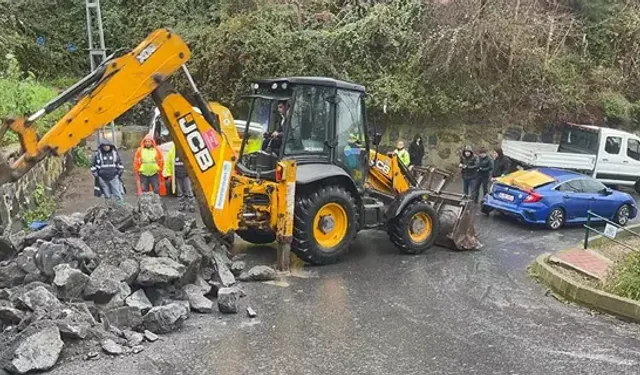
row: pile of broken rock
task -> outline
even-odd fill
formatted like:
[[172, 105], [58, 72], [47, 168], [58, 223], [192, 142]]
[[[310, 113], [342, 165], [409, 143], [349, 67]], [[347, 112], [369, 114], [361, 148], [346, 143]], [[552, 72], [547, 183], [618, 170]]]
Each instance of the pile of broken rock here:
[[137, 354], [144, 349], [143, 343], [158, 340], [157, 336], [180, 328], [191, 312], [208, 313], [214, 311], [213, 299], [217, 300], [218, 312], [235, 314], [238, 310], [238, 299], [244, 295], [236, 281], [262, 281], [276, 278], [276, 270], [262, 265], [243, 273], [244, 262], [231, 259], [225, 245], [207, 231], [197, 227], [195, 219], [178, 212], [168, 211], [158, 195], [144, 194], [139, 198], [137, 206], [110, 204], [92, 207], [84, 213], [54, 217], [48, 226], [34, 233], [18, 232], [9, 237], [12, 246], [0, 251], [0, 338], [0, 370], [21, 374], [50, 369], [57, 363], [64, 346], [80, 345], [87, 358], [98, 357], [98, 348], [111, 355]]

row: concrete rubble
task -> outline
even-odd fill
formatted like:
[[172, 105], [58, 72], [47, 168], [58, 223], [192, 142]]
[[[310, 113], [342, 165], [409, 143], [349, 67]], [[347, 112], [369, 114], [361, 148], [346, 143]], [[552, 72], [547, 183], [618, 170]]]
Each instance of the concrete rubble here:
[[276, 272], [269, 268], [255, 268], [243, 273], [245, 262], [232, 261], [224, 245], [204, 229], [197, 227], [194, 219], [182, 213], [168, 211], [159, 196], [147, 193], [140, 197], [137, 206], [108, 203], [90, 208], [84, 213], [56, 216], [42, 229], [32, 233], [18, 232], [7, 238], [14, 248], [0, 257], [0, 363], [0, 372], [24, 374], [49, 370], [64, 356], [64, 347], [81, 345], [86, 360], [102, 355], [123, 356], [141, 353], [146, 345], [160, 339], [159, 334], [166, 334], [179, 329], [192, 313], [237, 313], [239, 300], [243, 293], [238, 287], [236, 278], [253, 281], [275, 278]]

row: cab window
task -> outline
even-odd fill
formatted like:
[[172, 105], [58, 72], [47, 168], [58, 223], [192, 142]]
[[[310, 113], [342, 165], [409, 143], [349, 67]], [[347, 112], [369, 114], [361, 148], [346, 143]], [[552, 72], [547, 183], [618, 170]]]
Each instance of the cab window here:
[[619, 153], [621, 149], [622, 139], [621, 137], [618, 137], [608, 136], [605, 142], [605, 152], [609, 154], [615, 155], [619, 154]]
[[326, 144], [327, 136], [327, 131], [330, 127], [331, 122], [331, 106], [328, 99], [332, 94], [332, 89], [327, 87], [305, 86], [299, 86], [295, 91], [293, 106], [291, 109], [289, 131], [285, 146], [284, 154], [289, 155], [323, 153], [328, 152], [328, 148]]
[[640, 142], [639, 142], [635, 139], [628, 139], [627, 146], [627, 156], [633, 159], [640, 161]]

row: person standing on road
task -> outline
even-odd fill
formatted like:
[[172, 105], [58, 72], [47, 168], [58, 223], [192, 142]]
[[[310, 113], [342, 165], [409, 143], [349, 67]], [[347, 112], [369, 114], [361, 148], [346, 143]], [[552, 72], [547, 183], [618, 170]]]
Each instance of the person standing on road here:
[[164, 169], [164, 177], [170, 179], [172, 192], [175, 195], [177, 187], [177, 195], [179, 202], [179, 211], [186, 211], [195, 212], [195, 200], [192, 185], [183, 162], [176, 153], [176, 148], [174, 143], [168, 154]]
[[[163, 175], [164, 163], [162, 154], [155, 142], [152, 135], [147, 135], [142, 139], [140, 146], [137, 150], [134, 157], [134, 171], [136, 175], [139, 195], [143, 192], [152, 191], [156, 194], [165, 195], [166, 191]], [[149, 188], [151, 185], [151, 191]]]
[[421, 166], [425, 153], [425, 148], [423, 143], [422, 138], [419, 134], [416, 134], [413, 141], [410, 145], [409, 149], [410, 161], [410, 165], [415, 166]]
[[488, 156], [486, 148], [480, 147], [478, 154], [478, 161], [477, 163], [478, 169], [474, 191], [474, 203], [478, 203], [479, 197], [480, 188], [482, 185], [483, 193], [483, 198], [488, 192], [488, 187], [489, 181], [493, 171], [494, 167], [493, 159]]
[[90, 170], [95, 179], [95, 196], [104, 196], [106, 200], [113, 199], [122, 202], [124, 190], [121, 177], [124, 172], [124, 167], [120, 156], [116, 148], [112, 142], [102, 137], [98, 148], [94, 154], [92, 160]]
[[463, 181], [463, 192], [465, 196], [470, 197], [470, 190], [474, 188], [474, 185], [477, 173], [477, 159], [474, 154], [470, 146], [466, 146], [463, 151], [460, 158], [459, 168], [461, 169], [461, 173]]
[[509, 158], [504, 155], [503, 151], [500, 147], [494, 148], [494, 166], [493, 170], [492, 177], [495, 178], [503, 176], [509, 172], [510, 167], [510, 163]]
[[405, 146], [404, 141], [401, 140], [397, 142], [397, 146], [395, 151], [393, 153], [398, 155], [398, 159], [407, 167], [411, 166], [410, 165], [410, 157], [409, 153], [405, 148]]

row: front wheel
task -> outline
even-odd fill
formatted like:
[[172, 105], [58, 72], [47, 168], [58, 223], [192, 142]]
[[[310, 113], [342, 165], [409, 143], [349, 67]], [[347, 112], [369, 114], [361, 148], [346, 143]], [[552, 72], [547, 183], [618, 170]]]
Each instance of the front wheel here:
[[291, 251], [304, 261], [316, 265], [335, 264], [348, 248], [357, 231], [358, 213], [354, 198], [347, 190], [339, 186], [327, 186], [308, 194], [301, 198], [296, 206]]
[[439, 231], [439, 220], [433, 207], [426, 202], [422, 201], [416, 201], [409, 204], [402, 212], [399, 216], [391, 220], [389, 224], [389, 234], [391, 242], [405, 253], [414, 255], [422, 253], [432, 246], [436, 238]]
[[554, 230], [556, 230], [562, 227], [565, 221], [565, 215], [564, 211], [560, 208], [556, 208], [551, 211], [547, 217], [546, 223], [548, 228]]
[[618, 210], [616, 213], [615, 220], [620, 226], [624, 226], [629, 222], [631, 213], [631, 209], [629, 205], [627, 204], [623, 204]]

